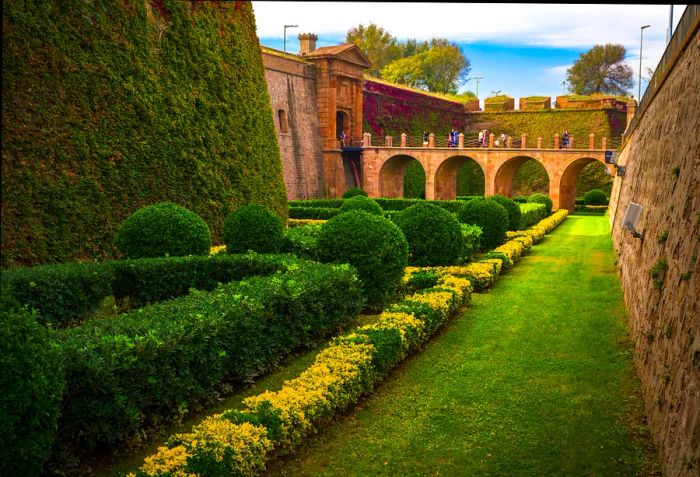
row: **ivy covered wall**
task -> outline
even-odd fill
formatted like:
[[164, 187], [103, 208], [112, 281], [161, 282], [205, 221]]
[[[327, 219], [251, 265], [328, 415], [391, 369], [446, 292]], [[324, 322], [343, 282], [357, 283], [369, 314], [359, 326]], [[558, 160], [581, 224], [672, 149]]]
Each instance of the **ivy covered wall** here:
[[286, 193], [282, 177], [281, 163], [250, 2], [184, 2], [177, 0], [64, 0], [59, 2], [10, 0], [3, 2], [2, 155], [2, 267], [82, 259], [108, 258], [116, 255], [112, 242], [117, 227], [131, 211], [167, 199], [199, 213], [212, 229], [215, 242], [220, 235], [227, 212], [244, 203], [267, 204], [285, 219], [287, 215]]

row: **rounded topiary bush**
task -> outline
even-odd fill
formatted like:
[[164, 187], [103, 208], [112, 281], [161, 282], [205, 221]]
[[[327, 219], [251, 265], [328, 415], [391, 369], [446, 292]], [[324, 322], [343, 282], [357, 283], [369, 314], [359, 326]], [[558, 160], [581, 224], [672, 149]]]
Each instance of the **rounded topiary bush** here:
[[587, 192], [584, 197], [584, 205], [608, 205], [608, 198], [604, 191], [597, 189], [592, 189]]
[[342, 197], [344, 199], [348, 199], [352, 197], [359, 196], [363, 196], [367, 197], [367, 192], [360, 188], [355, 187], [349, 188], [351, 189], [346, 190]]
[[376, 215], [383, 215], [383, 208], [375, 201], [367, 197], [361, 195], [357, 195], [348, 199], [343, 200], [339, 213], [344, 213], [344, 212], [361, 210]]
[[282, 219], [265, 206], [256, 204], [243, 205], [227, 216], [224, 222], [223, 239], [228, 253], [243, 253], [250, 250], [261, 253], [278, 253], [284, 241], [284, 227]]
[[129, 215], [118, 229], [114, 243], [118, 250], [129, 258], [142, 258], [168, 256], [205, 255], [210, 252], [212, 242], [210, 229], [206, 222], [197, 214], [179, 205], [168, 202], [164, 202], [142, 208]]
[[548, 195], [541, 193], [534, 193], [528, 197], [528, 203], [539, 203], [546, 205], [547, 216], [551, 214], [553, 206], [553, 203], [551, 199]]
[[482, 249], [486, 250], [494, 248], [503, 243], [508, 228], [509, 222], [508, 214], [505, 208], [495, 201], [483, 199], [474, 199], [465, 203], [458, 211], [458, 217], [461, 222], [479, 226], [482, 230], [482, 234], [480, 240]]
[[511, 199], [502, 195], [495, 195], [490, 197], [490, 200], [492, 200], [503, 206], [506, 210], [508, 214], [509, 222], [508, 230], [515, 231], [519, 229], [521, 218], [521, 210], [519, 205]]
[[448, 265], [456, 263], [460, 257], [463, 239], [460, 224], [455, 215], [441, 207], [428, 203], [418, 203], [398, 213], [393, 219], [405, 236], [409, 246], [409, 263], [418, 266], [427, 266]]
[[0, 475], [40, 476], [44, 462], [48, 457], [54, 441], [65, 382], [61, 366], [57, 366], [56, 350], [51, 344], [48, 329], [38, 324], [33, 313], [22, 308], [3, 308], [0, 312], [0, 401]]
[[380, 308], [391, 300], [400, 284], [408, 258], [408, 244], [399, 227], [386, 218], [361, 211], [352, 211], [334, 216], [324, 224], [318, 238], [316, 251], [318, 259], [323, 262], [338, 263], [348, 263], [357, 269], [367, 300], [367, 306], [371, 308]]

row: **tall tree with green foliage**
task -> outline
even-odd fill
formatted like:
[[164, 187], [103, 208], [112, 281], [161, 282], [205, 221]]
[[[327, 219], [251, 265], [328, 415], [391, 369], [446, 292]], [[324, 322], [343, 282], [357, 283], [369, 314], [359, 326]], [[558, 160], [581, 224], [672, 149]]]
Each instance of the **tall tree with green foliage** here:
[[382, 27], [371, 22], [367, 27], [362, 24], [352, 28], [346, 33], [346, 43], [354, 43], [362, 50], [371, 62], [372, 66], [367, 72], [370, 76], [380, 77], [379, 71], [387, 64], [397, 59], [401, 56], [401, 49], [396, 39]]
[[425, 50], [420, 53], [410, 56], [398, 59], [388, 64], [380, 70], [381, 77], [388, 81], [434, 92], [448, 94], [456, 94], [458, 89], [466, 80], [470, 70], [470, 62], [461, 51], [458, 46], [439, 39], [432, 39], [428, 50], [420, 48], [410, 48], [406, 51]]
[[570, 91], [575, 94], [588, 95], [595, 93], [622, 95], [627, 94], [629, 89], [634, 85], [632, 68], [628, 65], [623, 63], [626, 53], [624, 46], [619, 44], [607, 44], [605, 45], [596, 45], [587, 52], [582, 54], [572, 67], [567, 70], [567, 79]]

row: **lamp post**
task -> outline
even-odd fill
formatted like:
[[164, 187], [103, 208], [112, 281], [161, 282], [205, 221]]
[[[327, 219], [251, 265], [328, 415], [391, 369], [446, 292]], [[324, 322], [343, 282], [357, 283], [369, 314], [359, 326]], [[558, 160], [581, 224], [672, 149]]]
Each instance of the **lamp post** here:
[[643, 30], [650, 27], [650, 25], [646, 25], [641, 27], [640, 28], [640, 56], [639, 73], [638, 96], [638, 104], [642, 103], [641, 102], [641, 77], [642, 59], [643, 37]]
[[566, 95], [565, 94], [565, 86], [567, 82], [566, 80], [565, 80], [560, 83], [562, 86], [562, 96]]
[[474, 76], [469, 79], [475, 79], [476, 81], [476, 96], [478, 100], [478, 88], [479, 80], [485, 78], [482, 76]]
[[286, 32], [287, 28], [296, 28], [299, 26], [297, 25], [284, 25], [284, 52], [286, 52]]

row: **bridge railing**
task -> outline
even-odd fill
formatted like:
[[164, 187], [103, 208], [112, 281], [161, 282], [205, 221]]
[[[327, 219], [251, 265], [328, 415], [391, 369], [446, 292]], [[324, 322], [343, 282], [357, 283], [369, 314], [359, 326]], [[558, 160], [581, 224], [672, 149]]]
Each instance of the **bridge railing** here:
[[410, 136], [405, 134], [381, 136], [364, 133], [363, 139], [352, 139], [350, 146], [375, 147], [408, 148], [430, 147], [437, 148], [447, 148], [451, 147], [460, 148], [515, 149], [543, 149], [547, 150], [564, 149], [591, 150], [614, 150], [621, 145], [622, 136], [610, 137], [596, 137], [593, 133], [585, 138], [578, 138], [571, 136], [567, 145], [558, 134], [547, 138], [523, 135], [519, 137], [505, 136], [505, 140], [502, 136], [489, 135], [484, 139], [479, 139], [478, 134], [461, 134], [456, 143], [450, 140], [449, 135], [441, 136], [430, 135], [427, 140], [422, 136]]

